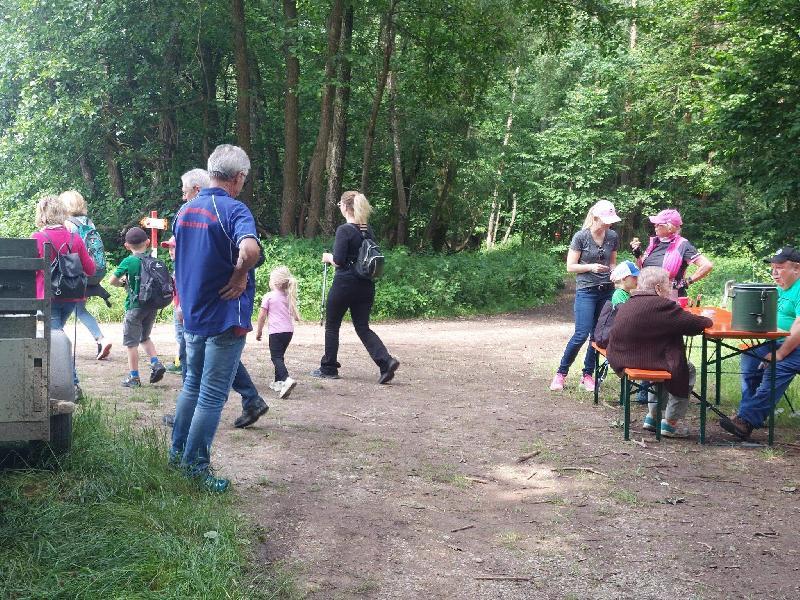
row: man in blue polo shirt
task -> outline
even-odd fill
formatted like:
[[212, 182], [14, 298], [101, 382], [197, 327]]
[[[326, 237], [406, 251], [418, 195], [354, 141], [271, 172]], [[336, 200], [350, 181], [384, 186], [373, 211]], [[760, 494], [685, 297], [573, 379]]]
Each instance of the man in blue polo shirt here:
[[[786, 246], [777, 251], [771, 258], [764, 260], [772, 265], [772, 277], [779, 288], [778, 295], [777, 324], [778, 328], [789, 331], [789, 335], [778, 342], [775, 369], [775, 399], [780, 399], [796, 374], [800, 373], [800, 251], [790, 246]], [[774, 405], [770, 400], [770, 387], [769, 366], [765, 361], [769, 361], [769, 345], [763, 345], [752, 351], [755, 356], [744, 353], [741, 358], [741, 369], [742, 397], [737, 414], [730, 418], [726, 417], [721, 418], [719, 424], [725, 430], [744, 440], [748, 439], [753, 429], [762, 426]]]
[[250, 169], [250, 160], [241, 148], [225, 144], [217, 147], [208, 159], [208, 171], [211, 178], [211, 187], [204, 189], [192, 200], [182, 206], [175, 218], [173, 227], [176, 243], [175, 276], [183, 311], [188, 373], [177, 401], [170, 456], [171, 462], [179, 462], [193, 476], [199, 477], [207, 488], [213, 491], [224, 491], [230, 484], [229, 480], [214, 477], [209, 471], [211, 445], [245, 344], [245, 335], [250, 331], [255, 291], [255, 275], [253, 270], [261, 254], [253, 217], [249, 209], [235, 198], [241, 191]]

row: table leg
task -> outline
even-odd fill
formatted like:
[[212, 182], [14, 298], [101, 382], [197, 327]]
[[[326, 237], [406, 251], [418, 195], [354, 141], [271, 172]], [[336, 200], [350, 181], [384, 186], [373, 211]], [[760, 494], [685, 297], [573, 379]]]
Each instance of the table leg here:
[[715, 342], [715, 353], [716, 351], [715, 360], [715, 404], [719, 407], [721, 399], [721, 359], [721, 340], [717, 339]]
[[770, 347], [771, 356], [770, 365], [770, 402], [772, 407], [769, 414], [768, 427], [768, 445], [772, 447], [774, 440], [774, 431], [775, 409], [776, 402], [775, 393], [776, 361], [776, 356], [777, 344], [775, 340], [770, 340]]
[[707, 339], [704, 334], [702, 338], [701, 363], [700, 394], [700, 443], [705, 444], [706, 415], [707, 383], [707, 371], [708, 367], [707, 350]]
[[624, 402], [624, 438], [626, 441], [630, 439], [630, 390], [628, 376], [624, 373], [621, 380], [621, 398]]
[[600, 359], [603, 357], [597, 352], [595, 364], [594, 375], [595, 385], [593, 395], [594, 404], [597, 405], [599, 401], [600, 370]]
[[663, 382], [659, 382], [655, 384], [656, 410], [656, 440], [661, 441], [661, 431], [662, 409], [662, 398], [666, 401], [665, 394], [665, 388]]

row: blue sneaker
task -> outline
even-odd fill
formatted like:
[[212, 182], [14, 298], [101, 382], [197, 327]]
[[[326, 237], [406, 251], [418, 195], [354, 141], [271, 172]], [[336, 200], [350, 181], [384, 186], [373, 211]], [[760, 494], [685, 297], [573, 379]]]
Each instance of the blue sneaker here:
[[[656, 422], [654, 418], [649, 415], [644, 417], [642, 426], [644, 430], [652, 431], [656, 431]], [[666, 421], [662, 421], [662, 435], [663, 433], [663, 423]]]
[[688, 437], [689, 430], [687, 425], [680, 425], [672, 426], [666, 419], [662, 419], [661, 424], [661, 435], [665, 437], [674, 438], [684, 438]]
[[218, 478], [209, 473], [200, 476], [199, 480], [203, 488], [212, 493], [222, 493], [228, 490], [230, 486], [230, 480], [223, 478]]

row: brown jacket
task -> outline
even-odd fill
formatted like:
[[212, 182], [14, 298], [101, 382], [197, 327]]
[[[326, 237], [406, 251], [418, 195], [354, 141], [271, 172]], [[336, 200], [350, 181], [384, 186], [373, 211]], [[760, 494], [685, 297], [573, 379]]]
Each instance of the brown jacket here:
[[635, 294], [625, 303], [620, 305], [611, 331], [607, 352], [607, 360], [618, 374], [625, 368], [633, 368], [669, 371], [673, 378], [665, 384], [666, 389], [675, 396], [686, 398], [689, 394], [689, 371], [683, 339], [683, 335], [698, 335], [713, 322], [705, 317], [694, 315], [684, 310], [675, 301], [650, 293]]

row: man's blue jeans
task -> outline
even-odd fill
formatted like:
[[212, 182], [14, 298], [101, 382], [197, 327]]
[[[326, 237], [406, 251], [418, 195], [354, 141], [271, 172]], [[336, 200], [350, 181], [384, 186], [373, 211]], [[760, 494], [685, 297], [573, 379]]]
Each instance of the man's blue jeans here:
[[192, 474], [201, 474], [209, 468], [211, 445], [219, 423], [222, 410], [227, 399], [247, 337], [235, 335], [232, 329], [218, 335], [204, 336], [184, 332], [187, 352], [187, 373], [182, 390], [177, 401], [170, 456], [173, 461], [181, 456], [181, 464]]
[[[58, 329], [63, 330], [69, 318], [75, 310], [77, 303], [73, 302], [51, 302], [51, 330]], [[74, 384], [78, 386], [79, 382], [76, 369], [73, 369], [73, 376]], [[75, 351], [75, 348], [73, 348], [73, 355]]]
[[770, 351], [768, 344], [756, 348], [747, 354], [741, 354], [741, 381], [742, 397], [738, 413], [739, 417], [755, 427], [761, 427], [765, 421], [773, 407], [781, 398], [796, 374], [800, 373], [800, 348], [796, 348], [791, 354], [776, 363], [775, 368], [775, 403], [770, 402], [770, 367], [768, 363], [766, 368], [759, 368], [763, 357], [768, 357]]
[[[558, 368], [558, 373], [567, 374], [578, 353], [587, 339], [594, 340], [594, 330], [601, 311], [606, 301], [610, 300], [613, 293], [613, 288], [602, 292], [596, 287], [577, 289], [574, 304], [575, 330], [571, 338], [568, 342]], [[583, 374], [593, 375], [596, 361], [596, 351], [589, 344], [584, 361]]]

